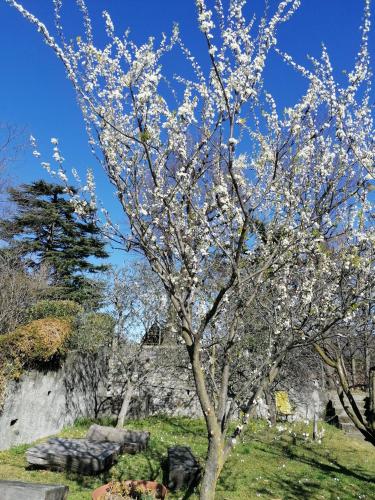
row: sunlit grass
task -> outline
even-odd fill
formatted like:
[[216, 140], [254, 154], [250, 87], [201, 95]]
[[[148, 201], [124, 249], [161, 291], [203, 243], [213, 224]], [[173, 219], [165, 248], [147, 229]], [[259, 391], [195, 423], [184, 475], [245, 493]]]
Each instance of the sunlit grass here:
[[[270, 429], [261, 421], [251, 423], [243, 438], [230, 457], [222, 473], [217, 492], [217, 500], [286, 499], [375, 499], [375, 450], [368, 444], [348, 437], [339, 430], [325, 426], [326, 432], [321, 444], [303, 439], [303, 434], [312, 430], [304, 424], [282, 424]], [[168, 447], [178, 444], [190, 446], [199, 460], [203, 464], [206, 447], [206, 436], [204, 424], [201, 420], [161, 417], [129, 422], [126, 428], [151, 431], [150, 449], [136, 455], [122, 455], [115, 466], [105, 473], [95, 477], [39, 470], [27, 470], [25, 456], [27, 445], [18, 446], [0, 453], [0, 478], [49, 483], [62, 483], [69, 486], [69, 500], [89, 500], [94, 488], [113, 479], [151, 479], [163, 482], [163, 465]], [[89, 420], [81, 421], [73, 427], [63, 430], [59, 435], [65, 437], [84, 437], [90, 424]], [[183, 494], [170, 495], [171, 499], [182, 498]]]

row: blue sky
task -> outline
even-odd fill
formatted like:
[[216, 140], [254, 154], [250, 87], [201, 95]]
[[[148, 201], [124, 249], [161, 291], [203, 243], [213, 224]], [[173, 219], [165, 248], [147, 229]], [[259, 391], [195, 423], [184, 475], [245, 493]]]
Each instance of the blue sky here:
[[[96, 174], [99, 196], [121, 221], [122, 217], [110, 188], [89, 150], [81, 116], [73, 91], [61, 64], [33, 27], [2, 0], [0, 0], [0, 122], [7, 122], [24, 127], [37, 138], [42, 152], [47, 160], [51, 151], [49, 142], [51, 137], [58, 137], [68, 170], [72, 166], [82, 173], [88, 167], [93, 167]], [[319, 55], [322, 42], [326, 43], [337, 74], [350, 67], [359, 46], [363, 0], [302, 0], [302, 6], [292, 20], [281, 28], [278, 39], [280, 48], [292, 54], [298, 62], [306, 63], [306, 54]], [[101, 10], [109, 11], [119, 33], [129, 27], [135, 41], [142, 42], [150, 35], [158, 36], [162, 32], [170, 32], [174, 22], [179, 22], [184, 40], [191, 50], [204, 57], [202, 36], [196, 25], [194, 0], [86, 0], [93, 19], [98, 43], [105, 39]], [[274, 93], [282, 107], [291, 105], [303, 90], [304, 82], [281, 62], [278, 56], [272, 55], [265, 75], [268, 88]], [[25, 182], [47, 176], [37, 162], [27, 151], [14, 166], [11, 173], [17, 182]], [[24, 0], [23, 4], [48, 25], [52, 27], [52, 0]], [[64, 0], [66, 5], [64, 18], [69, 34], [76, 36], [82, 32], [79, 15], [74, 7], [74, 0]], [[261, 13], [264, 0], [248, 0], [249, 10]], [[176, 73], [183, 69], [179, 58], [172, 55], [168, 62]], [[111, 259], [118, 264], [124, 257], [122, 253], [115, 252]], [[375, 37], [373, 33], [370, 41], [372, 54], [375, 54]], [[269, 0], [273, 9], [278, 4], [278, 0]]]

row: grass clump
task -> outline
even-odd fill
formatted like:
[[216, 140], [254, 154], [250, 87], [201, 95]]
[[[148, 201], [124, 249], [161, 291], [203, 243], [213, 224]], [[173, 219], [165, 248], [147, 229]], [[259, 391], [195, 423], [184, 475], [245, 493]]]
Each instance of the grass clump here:
[[[325, 433], [321, 444], [310, 440], [311, 424], [281, 424], [271, 429], [263, 421], [252, 421], [245, 433], [241, 442], [236, 446], [224, 468], [217, 489], [217, 500], [285, 499], [332, 500], [368, 499], [375, 498], [375, 485], [373, 480], [375, 469], [375, 452], [373, 447], [367, 443], [348, 437], [340, 430], [324, 425]], [[37, 470], [26, 470], [25, 452], [28, 446], [19, 446], [0, 453], [0, 478], [38, 482], [67, 484], [70, 489], [69, 500], [89, 500], [93, 489], [112, 480], [142, 479], [163, 482], [163, 465], [168, 447], [175, 445], [188, 445], [203, 465], [207, 443], [204, 421], [184, 418], [153, 417], [148, 419], [128, 422], [126, 428], [136, 430], [149, 430], [151, 434], [149, 449], [136, 455], [122, 455], [117, 464], [108, 471], [96, 477]], [[81, 420], [74, 426], [63, 430], [59, 435], [73, 438], [84, 437], [92, 421]], [[170, 499], [183, 498], [183, 492], [168, 495]], [[193, 493], [191, 499], [198, 499], [197, 494]]]

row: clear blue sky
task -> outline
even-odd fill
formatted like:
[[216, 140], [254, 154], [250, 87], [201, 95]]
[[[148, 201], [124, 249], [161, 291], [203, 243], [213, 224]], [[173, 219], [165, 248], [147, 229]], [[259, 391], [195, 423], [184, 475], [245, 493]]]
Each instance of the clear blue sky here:
[[[90, 153], [83, 124], [73, 90], [65, 75], [63, 67], [35, 29], [3, 0], [0, 0], [0, 121], [26, 127], [28, 132], [37, 138], [46, 159], [51, 150], [49, 143], [51, 136], [59, 138], [67, 169], [75, 166], [81, 173], [89, 166], [94, 168], [98, 184], [98, 195], [121, 221], [122, 214], [118, 209], [111, 190]], [[306, 54], [319, 55], [322, 42], [326, 43], [337, 74], [350, 67], [359, 46], [363, 0], [302, 0], [302, 6], [292, 20], [281, 28], [278, 39], [280, 48], [292, 54], [297, 61], [306, 63]], [[144, 41], [149, 35], [158, 35], [162, 32], [170, 32], [174, 22], [179, 22], [184, 39], [193, 52], [204, 55], [202, 37], [196, 25], [194, 0], [86, 0], [93, 18], [98, 41], [104, 40], [104, 31], [101, 13], [104, 9], [109, 11], [119, 33], [130, 27], [134, 39], [138, 42]], [[266, 74], [267, 87], [277, 96], [281, 106], [291, 105], [304, 88], [304, 82], [282, 63], [277, 56], [272, 55]], [[46, 176], [39, 164], [30, 154], [25, 154], [14, 166], [15, 182], [25, 182]], [[23, 4], [48, 25], [52, 27], [52, 0], [24, 0]], [[80, 18], [74, 6], [74, 0], [65, 0], [65, 21], [69, 34], [76, 36], [81, 33]], [[248, 0], [249, 9], [261, 13], [264, 0]], [[176, 73], [181, 69], [179, 57], [169, 61]], [[374, 32], [371, 36], [371, 52], [375, 56], [375, 37]], [[116, 251], [112, 260], [118, 263], [124, 257]], [[279, 0], [270, 0], [273, 11]]]

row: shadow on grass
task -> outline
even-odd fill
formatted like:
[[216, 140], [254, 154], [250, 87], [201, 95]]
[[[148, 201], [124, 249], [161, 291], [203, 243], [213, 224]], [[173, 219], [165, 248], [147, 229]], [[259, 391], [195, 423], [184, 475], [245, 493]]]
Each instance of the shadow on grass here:
[[[180, 430], [180, 434], [189, 434], [198, 437], [204, 437], [208, 436], [206, 432], [202, 431], [202, 426], [200, 424], [193, 426], [197, 428], [193, 428], [192, 423], [194, 424], [194, 421], [190, 420], [189, 426], [185, 425], [184, 420], [180, 418], [176, 418], [167, 416], [163, 416], [162, 421], [173, 428]], [[160, 416], [159, 419], [160, 421]]]
[[[357, 481], [357, 488], [366, 488], [366, 485], [375, 484], [374, 478], [367, 469], [356, 464], [355, 470], [344, 465], [327, 450], [317, 449], [317, 445], [300, 442], [295, 444], [283, 438], [279, 440], [271, 440], [265, 436], [259, 435], [252, 437], [251, 442], [243, 445], [239, 455], [254, 455], [254, 460], [263, 465], [256, 470], [263, 470], [262, 476], [256, 477], [250, 473], [247, 478], [239, 463], [235, 462], [231, 467], [225, 467], [219, 479], [219, 491], [236, 492], [241, 484], [244, 489], [248, 488], [249, 498], [255, 498], [255, 494], [263, 495], [269, 498], [282, 498], [283, 500], [320, 498], [319, 493], [323, 490], [333, 496], [329, 498], [335, 498], [344, 494], [343, 498], [353, 498], [345, 495], [348, 480], [340, 479], [339, 475], [345, 476], [351, 481]], [[275, 468], [275, 463], [284, 460], [290, 461], [288, 469]], [[308, 466], [305, 470], [301, 469], [300, 464]], [[293, 461], [297, 465], [293, 469]], [[324, 487], [322, 484], [324, 477]]]
[[[282, 456], [286, 457], [290, 460], [293, 460], [309, 466], [319, 470], [325, 474], [342, 474], [360, 481], [371, 482], [375, 484], [374, 477], [366, 474], [362, 467], [357, 467], [358, 472], [348, 468], [342, 464], [336, 459], [329, 454], [324, 454], [309, 446], [304, 449], [303, 444], [295, 445], [282, 441], [282, 442], [274, 444], [274, 450], [271, 450], [270, 447], [265, 446], [261, 447], [263, 452], [277, 456]], [[310, 456], [304, 455], [296, 451], [299, 450], [308, 452]]]
[[[307, 483], [303, 483], [299, 481], [295, 481], [294, 479], [287, 479], [275, 478], [272, 482], [275, 486], [277, 483], [278, 489], [282, 491], [283, 497], [282, 495], [283, 500], [300, 499], [308, 500], [313, 498], [316, 499], [318, 494], [321, 489], [321, 485], [318, 483], [312, 483], [311, 481]], [[270, 499], [275, 496], [274, 492], [266, 488], [262, 487], [262, 488], [257, 489], [257, 493], [264, 495], [268, 495]]]

